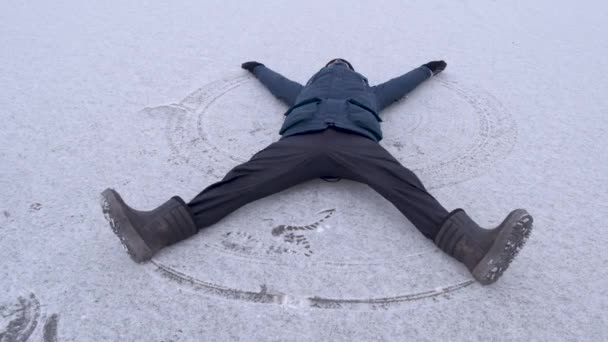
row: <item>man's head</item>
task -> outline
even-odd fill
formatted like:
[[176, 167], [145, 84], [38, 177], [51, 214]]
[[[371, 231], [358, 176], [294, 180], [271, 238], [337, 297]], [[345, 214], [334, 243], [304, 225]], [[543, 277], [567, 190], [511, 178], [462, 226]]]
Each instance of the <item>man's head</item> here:
[[354, 70], [354, 69], [350, 63], [344, 59], [340, 58], [337, 58], [330, 61], [326, 64], [326, 67], [332, 65], [343, 65], [351, 70], [355, 71]]

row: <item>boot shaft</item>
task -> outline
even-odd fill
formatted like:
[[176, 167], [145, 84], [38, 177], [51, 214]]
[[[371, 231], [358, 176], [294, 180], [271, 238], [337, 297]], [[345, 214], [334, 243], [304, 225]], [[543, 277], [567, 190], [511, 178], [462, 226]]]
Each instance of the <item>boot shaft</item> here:
[[196, 234], [198, 230], [194, 222], [190, 209], [180, 197], [175, 196], [157, 208], [149, 211], [136, 210], [127, 205], [116, 191], [112, 189], [107, 189], [102, 194], [102, 209], [114, 232], [119, 238], [131, 257], [137, 262], [147, 261], [157, 252], [161, 249]]
[[133, 210], [130, 216], [135, 220], [142, 220], [139, 231], [142, 237], [151, 248], [155, 250], [168, 246], [185, 239], [197, 233], [197, 229], [194, 223], [192, 215], [189, 208], [183, 200], [179, 196], [175, 196], [157, 208], [153, 210], [145, 212]]
[[482, 228], [468, 216], [463, 209], [456, 209], [450, 213], [442, 225], [438, 234], [435, 239], [436, 245], [442, 250], [459, 261], [463, 263], [471, 270], [475, 267], [492, 245], [496, 232], [495, 230], [490, 230]]

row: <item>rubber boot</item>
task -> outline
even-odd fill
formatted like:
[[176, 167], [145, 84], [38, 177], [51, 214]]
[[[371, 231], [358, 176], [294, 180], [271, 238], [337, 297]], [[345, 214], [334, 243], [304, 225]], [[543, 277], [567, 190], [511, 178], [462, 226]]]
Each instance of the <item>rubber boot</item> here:
[[149, 260], [157, 252], [161, 249], [196, 234], [197, 230], [189, 209], [184, 201], [179, 197], [175, 196], [154, 210], [148, 211], [141, 211], [130, 208], [114, 189], [106, 189], [102, 194], [102, 210], [113, 231], [118, 237], [132, 259], [139, 263]]
[[512, 211], [500, 225], [493, 229], [485, 229], [476, 224], [462, 209], [457, 209], [450, 214], [443, 224], [435, 240], [436, 245], [450, 256], [465, 264], [475, 279], [483, 285], [487, 285], [497, 281], [523, 246], [531, 232], [533, 220], [526, 210], [520, 209]]

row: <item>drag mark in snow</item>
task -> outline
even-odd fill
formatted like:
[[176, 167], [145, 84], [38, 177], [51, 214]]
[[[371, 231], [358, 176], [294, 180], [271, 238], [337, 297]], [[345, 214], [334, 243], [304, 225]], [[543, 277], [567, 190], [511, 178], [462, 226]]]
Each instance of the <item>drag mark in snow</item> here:
[[[197, 90], [176, 104], [144, 109], [148, 114], [165, 114], [168, 118], [165, 134], [172, 153], [169, 161], [178, 164], [186, 164], [194, 166], [199, 170], [205, 170], [217, 177], [224, 177], [208, 165], [221, 165], [226, 156], [219, 147], [209, 144], [207, 137], [200, 134], [201, 124], [197, 118], [207, 111], [209, 107], [224, 95], [239, 86], [246, 81], [248, 77], [237, 77], [216, 81], [208, 84]], [[241, 158], [228, 156], [239, 163], [246, 161]]]
[[305, 307], [319, 309], [362, 310], [382, 310], [391, 309], [415, 300], [434, 298], [443, 295], [462, 289], [474, 283], [474, 281], [470, 280], [432, 290], [396, 296], [372, 298], [350, 298], [346, 299], [334, 298], [326, 298], [318, 296], [299, 296], [286, 294], [279, 291], [269, 291], [265, 284], [260, 285], [260, 292], [249, 291], [232, 288], [200, 280], [185, 274], [171, 267], [154, 261], [150, 261], [156, 266], [156, 271], [163, 277], [184, 286], [188, 286], [207, 295], [219, 297], [226, 299], [255, 303]]
[[[265, 284], [260, 285], [260, 291], [245, 290], [234, 288], [202, 280], [178, 270], [174, 267], [166, 265], [154, 259], [150, 261], [156, 267], [156, 271], [164, 278], [176, 283], [181, 286], [187, 286], [205, 295], [246, 302], [290, 306], [304, 307], [320, 309], [357, 310], [385, 310], [399, 307], [413, 301], [446, 296], [450, 293], [460, 290], [474, 283], [474, 280], [467, 280], [454, 284], [440, 287], [430, 290], [411, 293], [395, 296], [363, 298], [329, 298], [322, 296], [305, 296], [294, 294], [287, 294], [282, 291], [269, 291]], [[246, 257], [259, 256], [261, 250], [268, 254], [296, 253], [297, 251], [274, 245], [268, 246], [252, 235], [242, 232], [228, 232], [221, 235], [226, 238], [221, 243], [225, 249]], [[304, 244], [307, 240], [299, 238], [304, 236], [294, 234], [293, 231], [310, 231], [320, 225], [294, 226], [278, 225], [270, 231], [272, 236], [281, 236], [295, 244]], [[320, 212], [326, 214], [324, 218], [315, 223], [320, 223], [333, 215], [335, 208]]]
[[[472, 110], [470, 114], [475, 116], [477, 123], [476, 131], [470, 132], [466, 145], [454, 151], [450, 150], [442, 159], [429, 163], [424, 162], [419, 166], [414, 168], [414, 171], [423, 174], [432, 181], [428, 189], [438, 188], [455, 184], [480, 176], [493, 166], [495, 162], [504, 158], [510, 153], [517, 140], [517, 127], [510, 114], [500, 101], [488, 92], [481, 89], [463, 86], [456, 82], [438, 79], [443, 86], [468, 104]], [[450, 119], [457, 120], [452, 112]], [[437, 122], [446, 118], [436, 118]], [[457, 132], [453, 132], [454, 137], [457, 138]]]
[[309, 298], [310, 306], [315, 308], [326, 309], [388, 309], [401, 303], [427, 298], [431, 298], [446, 294], [468, 286], [474, 283], [473, 279], [464, 282], [437, 289], [422, 292], [391, 297], [363, 299], [333, 299], [317, 297]]
[[[465, 107], [455, 105], [453, 110], [437, 109], [421, 92], [415, 99], [422, 102], [425, 114], [409, 116], [413, 121], [407, 123], [405, 136], [386, 136], [382, 143], [391, 148], [400, 161], [423, 178], [428, 189], [441, 188], [477, 177], [488, 171], [496, 162], [509, 154], [517, 138], [517, 127], [509, 113], [499, 100], [486, 91], [473, 87], [464, 86], [456, 82], [437, 78], [434, 85], [446, 93], [447, 101], [456, 101]], [[172, 151], [171, 162], [190, 165], [218, 178], [225, 176], [221, 166], [226, 164], [226, 158], [240, 164], [248, 160], [247, 156], [240, 155], [242, 149], [227, 150], [227, 146], [239, 145], [239, 140], [249, 135], [250, 127], [241, 135], [217, 135], [227, 131], [226, 127], [214, 127], [218, 125], [233, 125], [225, 120], [210, 120], [209, 115], [224, 115], [210, 110], [214, 104], [228, 100], [223, 97], [254, 79], [249, 77], [240, 76], [216, 81], [202, 87], [176, 104], [145, 109], [151, 113], [163, 112], [168, 118], [166, 136]], [[266, 129], [258, 120], [249, 118], [255, 130]], [[444, 107], [450, 104], [441, 102]]]
[[208, 295], [220, 297], [227, 299], [238, 300], [256, 303], [278, 303], [282, 302], [283, 295], [278, 293], [269, 293], [265, 285], [260, 285], [260, 292], [239, 290], [211, 283], [199, 280], [174, 269], [174, 268], [167, 266], [153, 260], [151, 261], [156, 267], [161, 276], [176, 282], [182, 285], [189, 285], [195, 289], [203, 292]]

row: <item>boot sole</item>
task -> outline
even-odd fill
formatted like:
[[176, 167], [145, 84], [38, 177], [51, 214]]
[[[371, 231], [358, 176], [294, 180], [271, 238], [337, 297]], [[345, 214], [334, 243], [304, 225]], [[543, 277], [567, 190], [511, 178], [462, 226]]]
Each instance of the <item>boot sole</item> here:
[[112, 189], [106, 189], [102, 194], [101, 206], [104, 216], [109, 223], [114, 233], [119, 239], [123, 247], [134, 262], [141, 263], [151, 259], [153, 253], [132, 225], [124, 210], [126, 205], [118, 193]]
[[532, 229], [533, 219], [527, 211], [522, 209], [518, 209], [509, 214], [501, 225], [505, 227], [499, 234], [490, 249], [473, 270], [472, 274], [477, 281], [484, 285], [492, 284], [498, 280], [522, 248], [530, 235]]

